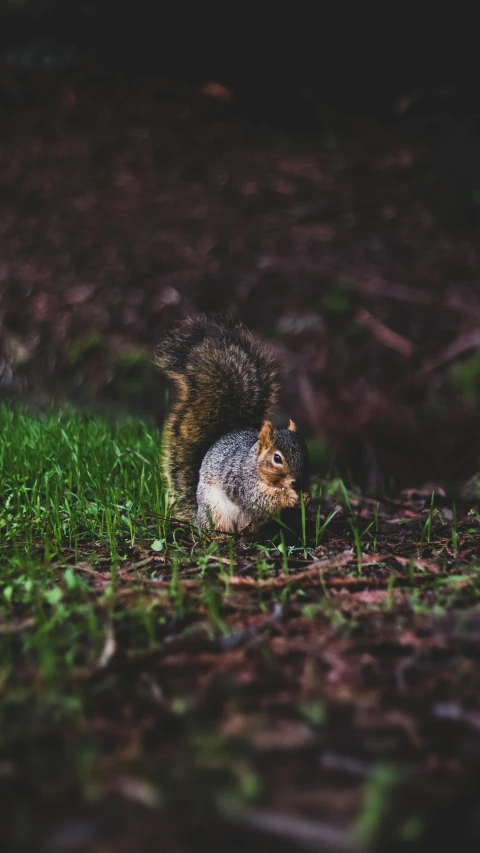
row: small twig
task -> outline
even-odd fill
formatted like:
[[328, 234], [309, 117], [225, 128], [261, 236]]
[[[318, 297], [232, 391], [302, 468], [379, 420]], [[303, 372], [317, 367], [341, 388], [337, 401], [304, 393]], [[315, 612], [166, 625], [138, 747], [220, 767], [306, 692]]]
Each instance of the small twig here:
[[158, 555], [153, 555], [143, 559], [135, 563], [127, 565], [122, 568], [122, 572], [129, 572], [134, 571], [140, 568], [142, 568], [154, 561], [159, 559]]
[[221, 805], [220, 808], [226, 818], [251, 827], [272, 835], [294, 842], [295, 847], [299, 846], [310, 849], [314, 849], [323, 853], [350, 853], [361, 849], [348, 831], [336, 827], [323, 821], [311, 820], [282, 812], [259, 808], [241, 809], [230, 809]]
[[393, 331], [377, 319], [366, 308], [360, 308], [357, 313], [355, 318], [358, 323], [369, 331], [376, 340], [388, 347], [395, 350], [405, 357], [410, 357], [414, 350], [414, 344], [409, 340], [403, 336]]
[[113, 629], [110, 625], [105, 632], [105, 640], [103, 649], [96, 664], [96, 668], [99, 669], [105, 668], [110, 662], [116, 651], [117, 646]]
[[28, 617], [24, 619], [17, 622], [12, 622], [8, 623], [0, 624], [0, 635], [4, 635], [20, 633], [27, 629], [35, 626], [35, 617]]
[[283, 614], [283, 609], [280, 603], [276, 601], [272, 614], [258, 624], [250, 626], [243, 630], [235, 633], [224, 635], [220, 640], [220, 646], [223, 651], [228, 651], [250, 641], [272, 624], [280, 619]]
[[319, 762], [322, 767], [335, 772], [341, 772], [358, 777], [365, 778], [371, 776], [371, 767], [365, 762], [353, 757], [327, 750], [320, 757]]
[[473, 329], [468, 332], [463, 333], [458, 336], [446, 347], [440, 351], [437, 355], [424, 363], [420, 371], [420, 375], [428, 374], [437, 368], [452, 361], [465, 352], [471, 349], [477, 349], [480, 345], [480, 329]]
[[452, 701], [453, 702], [438, 702], [433, 705], [433, 712], [439, 719], [445, 719], [465, 724], [476, 731], [480, 731], [480, 714], [466, 711], [457, 703]]
[[137, 451], [134, 449], [130, 448], [126, 446], [124, 453], [120, 453], [118, 458], [121, 458], [126, 455], [130, 453], [132, 453], [138, 457], [142, 461], [149, 466], [150, 464], [149, 460], [148, 460]]

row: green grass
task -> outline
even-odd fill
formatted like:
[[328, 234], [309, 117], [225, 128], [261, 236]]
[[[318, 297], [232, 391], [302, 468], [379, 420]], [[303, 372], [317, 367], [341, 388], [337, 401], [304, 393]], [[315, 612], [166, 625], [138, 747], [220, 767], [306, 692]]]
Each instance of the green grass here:
[[[154, 607], [136, 606], [122, 610], [115, 606], [117, 574], [125, 557], [153, 544], [165, 542], [169, 526], [165, 518], [165, 494], [159, 473], [159, 435], [156, 429], [135, 418], [117, 421], [63, 409], [34, 414], [4, 405], [0, 407], [0, 615], [3, 678], [10, 674], [19, 637], [26, 657], [38, 666], [43, 677], [55, 677], [79, 664], [92, 663], [105, 640], [105, 629], [111, 623], [121, 623], [134, 645], [151, 645], [154, 632]], [[99, 593], [86, 576], [72, 568], [79, 564], [108, 573], [110, 579]]]
[[131, 419], [115, 422], [95, 415], [53, 410], [34, 416], [23, 410], [13, 410], [5, 405], [0, 408], [0, 525], [2, 554], [10, 559], [12, 548], [17, 555], [28, 555], [41, 546], [51, 559], [65, 548], [73, 549], [83, 542], [99, 542], [109, 548], [114, 559], [120, 547], [134, 546], [136, 542], [165, 537], [165, 525], [161, 520], [152, 532], [152, 518], [162, 519], [165, 515], [165, 495], [159, 475], [159, 435], [156, 429], [139, 420]]

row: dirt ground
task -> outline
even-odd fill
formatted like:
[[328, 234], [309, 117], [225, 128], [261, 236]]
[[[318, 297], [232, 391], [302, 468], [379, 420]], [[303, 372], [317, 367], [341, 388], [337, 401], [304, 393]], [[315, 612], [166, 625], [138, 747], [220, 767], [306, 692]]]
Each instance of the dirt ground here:
[[[429, 496], [406, 492], [401, 498], [380, 503], [350, 495], [350, 507], [338, 513], [314, 553], [291, 552], [287, 567], [280, 553], [270, 550], [267, 569], [255, 548], [189, 562], [175, 575], [171, 558], [139, 549], [118, 569], [114, 615], [103, 596], [112, 579], [109, 557], [86, 544], [75, 557], [67, 551], [55, 572], [62, 588], [67, 565], [90, 585], [90, 599], [102, 620], [106, 643], [97, 661], [85, 648], [85, 661], [67, 672], [63, 685], [58, 675], [55, 690], [63, 690], [65, 711], [42, 684], [30, 652], [22, 652], [21, 635], [30, 631], [32, 621], [12, 614], [1, 630], [14, 670], [1, 689], [3, 745], [0, 784], [4, 814], [0, 834], [8, 850], [130, 853], [157, 849], [191, 851], [219, 849], [346, 851], [415, 851], [434, 849], [478, 850], [480, 806], [478, 792], [480, 752], [478, 567], [480, 532], [478, 511], [459, 509], [454, 519], [440, 494], [434, 514]], [[139, 607], [159, 614], [149, 649], [140, 643], [142, 628], [130, 618]], [[315, 503], [308, 514], [307, 541], [314, 539]], [[360, 549], [352, 543], [352, 524], [360, 531]], [[324, 500], [325, 515], [336, 505], [334, 497]], [[183, 547], [183, 533], [177, 532], [176, 547]], [[78, 702], [83, 711], [71, 715]], [[185, 537], [185, 555], [192, 548]]]

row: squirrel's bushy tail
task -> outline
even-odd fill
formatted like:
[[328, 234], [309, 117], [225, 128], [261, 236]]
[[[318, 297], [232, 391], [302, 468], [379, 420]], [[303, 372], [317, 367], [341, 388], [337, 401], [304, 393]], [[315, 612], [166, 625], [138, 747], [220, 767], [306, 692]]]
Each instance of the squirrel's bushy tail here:
[[235, 429], [244, 428], [260, 429], [265, 417], [275, 400], [277, 391], [276, 370], [273, 358], [269, 351], [255, 340], [244, 326], [222, 321], [222, 325], [204, 317], [189, 319], [172, 331], [156, 350], [156, 364], [175, 386], [176, 396], [165, 423], [163, 445], [163, 470], [168, 484], [170, 497], [176, 500], [174, 512], [180, 517], [194, 520], [196, 508], [196, 492], [202, 460], [206, 452], [219, 437]]

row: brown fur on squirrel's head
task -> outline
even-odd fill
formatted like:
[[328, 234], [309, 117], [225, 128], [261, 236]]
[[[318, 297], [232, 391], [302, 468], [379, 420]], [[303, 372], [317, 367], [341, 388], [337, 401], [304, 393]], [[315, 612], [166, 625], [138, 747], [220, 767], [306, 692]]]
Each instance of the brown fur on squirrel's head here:
[[298, 435], [294, 422], [290, 421], [288, 429], [276, 429], [270, 421], [266, 420], [263, 424], [258, 437], [258, 471], [260, 479], [269, 492], [278, 493], [279, 505], [292, 507], [300, 503], [300, 494], [304, 494], [304, 500], [308, 500], [307, 488], [309, 463], [308, 453], [304, 440]]

